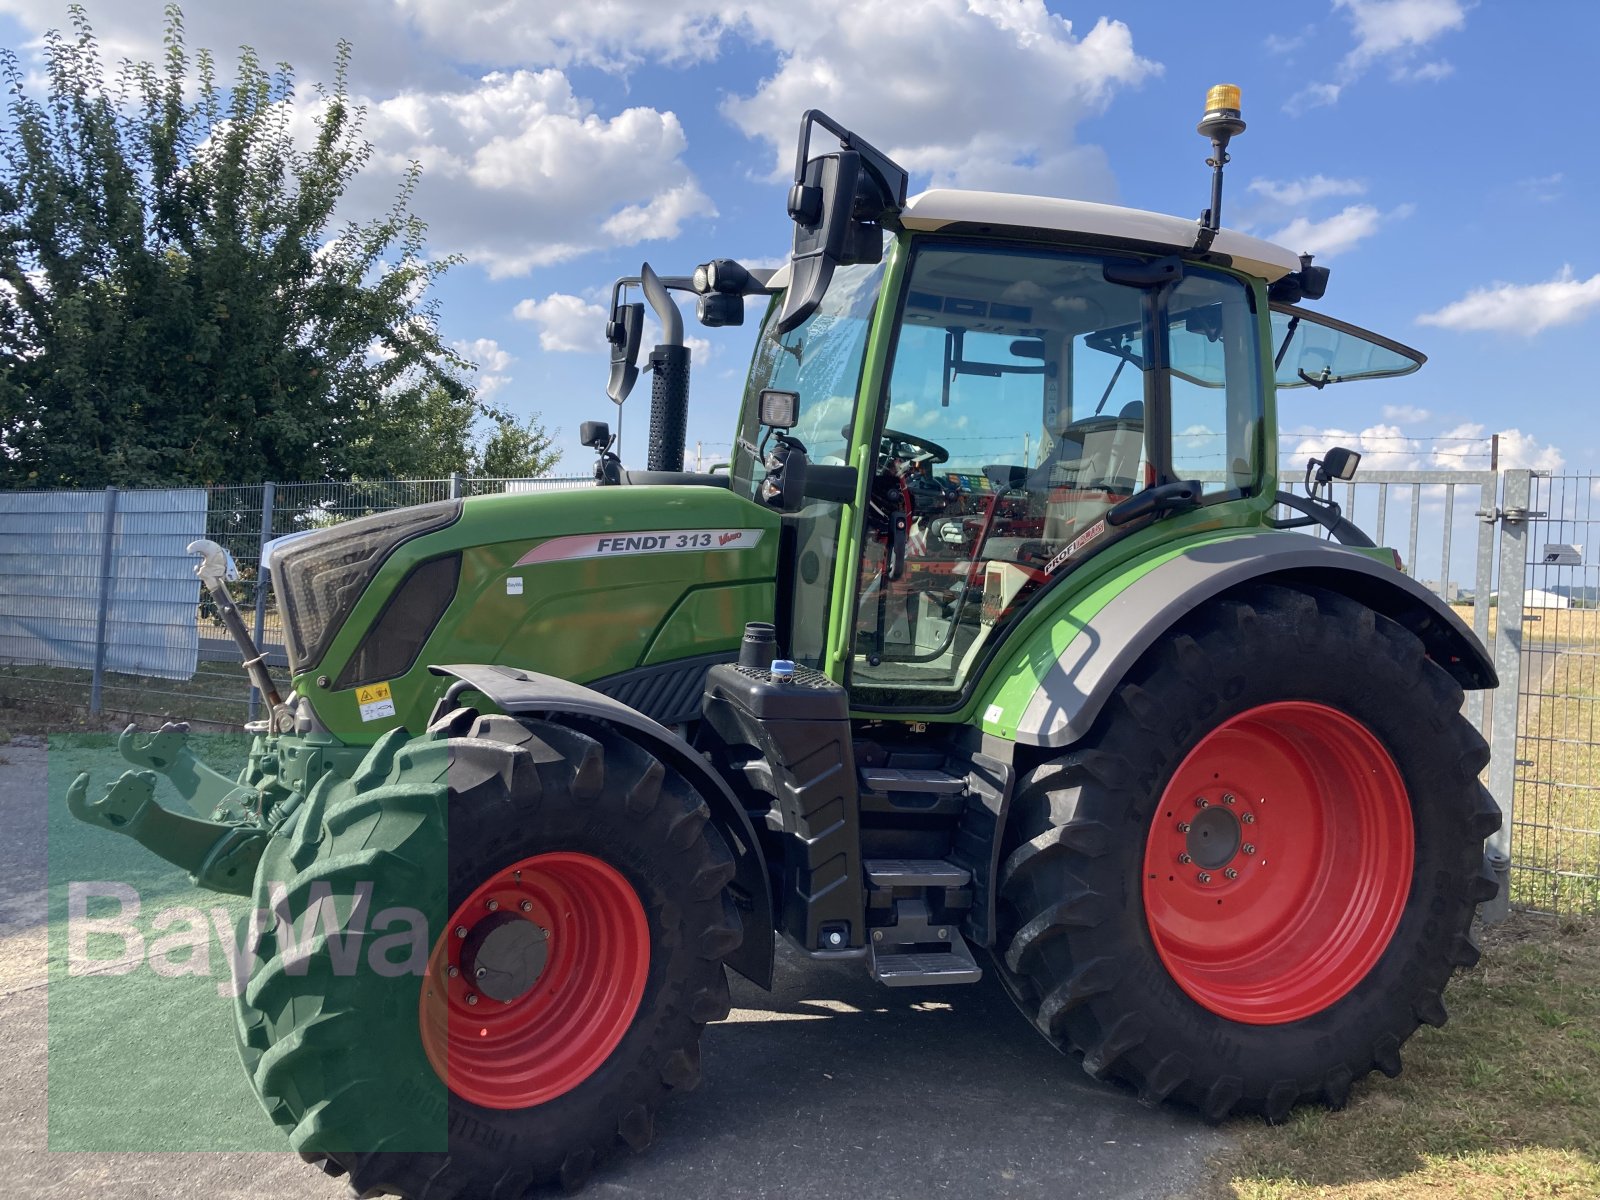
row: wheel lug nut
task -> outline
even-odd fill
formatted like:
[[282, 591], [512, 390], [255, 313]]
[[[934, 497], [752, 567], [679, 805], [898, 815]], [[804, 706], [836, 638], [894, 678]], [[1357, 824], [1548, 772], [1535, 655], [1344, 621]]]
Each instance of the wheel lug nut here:
[[1209, 807], [1209, 800], [1204, 797], [1198, 797], [1195, 801], [1196, 807], [1204, 809]]
[[448, 977], [454, 979], [459, 977], [460, 971], [458, 967], [452, 965], [447, 970]]
[[521, 911], [525, 913], [530, 912], [533, 906], [531, 900], [524, 899], [519, 906]]
[[1255, 814], [1247, 812], [1241, 816], [1242, 823], [1251, 824], [1255, 823], [1256, 819]]
[[1225, 793], [1222, 797], [1222, 801], [1224, 805], [1234, 805], [1236, 802], [1236, 797], [1230, 793]]
[[1176, 828], [1179, 833], [1188, 833], [1191, 829], [1191, 825], [1187, 822], [1178, 822]]
[[481, 979], [485, 977], [488, 972], [486, 967], [479, 966], [475, 972], [475, 977]]
[[1238, 873], [1234, 868], [1227, 868], [1224, 872], [1225, 878], [1232, 880], [1237, 879]]
[[1245, 843], [1241, 848], [1243, 853], [1247, 856], [1253, 856], [1256, 851], [1255, 845], [1250, 843]]
[[477, 994], [469, 993], [466, 997], [466, 1003], [470, 1006], [474, 1006], [479, 1002]]
[[486, 903], [487, 910], [491, 912], [497, 911], [499, 907], [499, 902], [496, 900], [491, 898]]
[[1192, 857], [1187, 853], [1180, 853], [1178, 857], [1178, 862], [1181, 864], [1186, 865], [1192, 862]]
[[468, 932], [465, 926], [458, 925], [455, 929], [455, 936], [459, 939], [465, 939]]
[[1209, 884], [1211, 881], [1211, 875], [1208, 873], [1203, 871], [1198, 874], [1198, 881], [1202, 884]]

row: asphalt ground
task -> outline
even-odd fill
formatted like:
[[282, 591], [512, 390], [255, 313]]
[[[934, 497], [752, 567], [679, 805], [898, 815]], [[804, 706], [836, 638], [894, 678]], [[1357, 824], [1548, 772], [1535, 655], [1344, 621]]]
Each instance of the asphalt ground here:
[[[1037, 1037], [991, 977], [972, 987], [891, 991], [874, 985], [860, 967], [818, 966], [785, 951], [772, 994], [736, 979], [731, 1020], [707, 1031], [703, 1088], [668, 1105], [657, 1119], [657, 1144], [644, 1156], [615, 1159], [598, 1172], [586, 1195], [681, 1200], [706, 1198], [1001, 1197], [1151, 1198], [1187, 1195], [1206, 1174], [1206, 1158], [1227, 1146], [1226, 1135], [1177, 1110], [1145, 1108], [1126, 1091], [1096, 1082]], [[0, 1194], [20, 1199], [333, 1200], [349, 1192], [284, 1151], [238, 1149], [283, 1144], [251, 1098], [231, 1047], [229, 1004], [206, 979], [166, 1003], [105, 1004], [86, 1018], [75, 1011], [85, 980], [61, 987], [61, 936], [47, 940], [47, 895], [81, 866], [89, 878], [119, 878], [93, 855], [140, 848], [93, 829], [81, 843], [49, 808], [61, 805], [66, 779], [82, 765], [109, 780], [121, 762], [107, 747], [52, 752], [20, 740], [0, 751], [0, 1056]], [[228, 1145], [215, 1151], [61, 1151], [86, 1142], [109, 1145]], [[57, 988], [57, 1026], [47, 1035], [47, 992]], [[127, 1090], [147, 1074], [165, 1088], [154, 1093]], [[214, 898], [193, 892], [168, 902], [209, 906]], [[47, 1074], [59, 1108], [47, 1109]]]

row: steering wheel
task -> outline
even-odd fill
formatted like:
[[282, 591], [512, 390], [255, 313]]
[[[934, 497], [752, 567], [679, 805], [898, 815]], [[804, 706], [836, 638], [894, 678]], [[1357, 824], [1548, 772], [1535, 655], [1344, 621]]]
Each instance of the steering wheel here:
[[[950, 456], [948, 450], [931, 440], [892, 429], [884, 429], [879, 454], [905, 458], [916, 464], [927, 462], [938, 464], [948, 461]], [[908, 455], [897, 455], [892, 452], [902, 446], [913, 452]]]

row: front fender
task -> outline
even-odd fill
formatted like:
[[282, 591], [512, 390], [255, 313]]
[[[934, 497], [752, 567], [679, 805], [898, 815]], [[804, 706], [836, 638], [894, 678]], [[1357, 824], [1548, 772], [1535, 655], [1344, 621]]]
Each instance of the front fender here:
[[[1004, 703], [990, 704], [984, 728], [1021, 743], [1050, 748], [1067, 747], [1087, 734], [1110, 695], [1141, 655], [1188, 612], [1230, 589], [1252, 582], [1312, 585], [1344, 594], [1405, 626], [1422, 640], [1429, 655], [1466, 689], [1493, 688], [1499, 684], [1492, 661], [1466, 624], [1438, 597], [1411, 578], [1368, 555], [1300, 534], [1260, 532], [1196, 544], [1139, 576], [1093, 614], [1082, 619], [1074, 636], [1038, 676], [1037, 685], [1007, 721]], [[1006, 700], [1017, 700], [1014, 681]]]
[[774, 930], [770, 880], [756, 833], [744, 809], [726, 783], [688, 743], [660, 723], [616, 699], [558, 677], [501, 666], [475, 665], [430, 666], [431, 673], [455, 678], [435, 712], [435, 718], [454, 706], [460, 693], [468, 688], [481, 694], [507, 714], [521, 715], [537, 714], [556, 721], [572, 717], [606, 722], [683, 775], [703, 796], [738, 865], [734, 882], [751, 902], [739, 911], [745, 934], [740, 948], [727, 959], [729, 966], [756, 985], [771, 989], [774, 966]]

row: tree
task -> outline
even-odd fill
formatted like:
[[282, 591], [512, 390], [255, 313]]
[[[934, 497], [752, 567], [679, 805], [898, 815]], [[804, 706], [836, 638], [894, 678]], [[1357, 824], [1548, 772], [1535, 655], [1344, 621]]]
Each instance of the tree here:
[[296, 109], [293, 74], [284, 63], [269, 74], [249, 49], [242, 51], [233, 85], [221, 88], [210, 53], [187, 54], [179, 8], [167, 8], [164, 65], [125, 63], [109, 84], [84, 10], [71, 9], [71, 37], [54, 31], [44, 39], [48, 96], [36, 101], [14, 53], [0, 52], [10, 120], [0, 135], [0, 487], [132, 485], [367, 477], [467, 468], [502, 436], [503, 414], [479, 402], [469, 378], [474, 366], [444, 344], [429, 289], [459, 259], [427, 257], [424, 223], [409, 209], [420, 167], [413, 163], [387, 214], [335, 225], [335, 208], [374, 150], [360, 135], [364, 112], [347, 95], [348, 43], [340, 42], [332, 89], [317, 88], [318, 103]]

